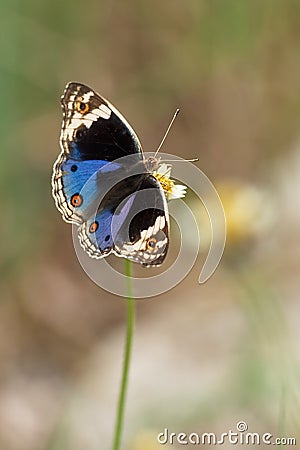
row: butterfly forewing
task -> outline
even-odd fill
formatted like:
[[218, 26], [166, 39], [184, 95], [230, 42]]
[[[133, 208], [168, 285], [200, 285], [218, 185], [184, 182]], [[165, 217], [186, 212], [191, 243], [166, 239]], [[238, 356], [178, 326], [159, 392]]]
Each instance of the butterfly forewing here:
[[85, 159], [99, 159], [108, 161], [112, 161], [126, 155], [136, 153], [141, 153], [141, 145], [137, 136], [132, 128], [121, 114], [117, 111], [115, 107], [104, 98], [86, 86], [78, 83], [69, 83], [66, 88], [61, 100], [64, 118], [62, 126], [61, 137], [61, 144], [65, 152], [80, 160]]

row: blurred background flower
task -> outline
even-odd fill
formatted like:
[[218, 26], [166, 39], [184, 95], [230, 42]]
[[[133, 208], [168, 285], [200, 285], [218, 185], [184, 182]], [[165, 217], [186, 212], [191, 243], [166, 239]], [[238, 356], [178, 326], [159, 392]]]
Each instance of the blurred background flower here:
[[[189, 191], [185, 199], [198, 217], [202, 241], [199, 259], [188, 277], [173, 290], [159, 297], [137, 302], [138, 315], [125, 425], [124, 448], [132, 446], [155, 448], [156, 442], [151, 443], [152, 430], [158, 433], [166, 426], [174, 430], [224, 432], [245, 419], [251, 431], [300, 436], [300, 412], [299, 359], [300, 354], [299, 307], [300, 146], [299, 141], [300, 97], [299, 21], [300, 5], [299, 1], [249, 0], [198, 0], [165, 2], [111, 1], [69, 2], [3, 1], [0, 20], [2, 37], [0, 41], [1, 145], [0, 183], [2, 196], [1, 244], [0, 361], [0, 448], [12, 450], [91, 450], [110, 448], [122, 358], [125, 314], [124, 301], [101, 290], [88, 279], [75, 257], [69, 225], [63, 223], [51, 197], [50, 178], [53, 163], [59, 151], [58, 141], [62, 116], [59, 99], [67, 80], [81, 81], [93, 87], [117, 106], [136, 130], [146, 150], [156, 149], [175, 107], [182, 111], [163, 149], [184, 158], [200, 157], [198, 165], [215, 184], [223, 201], [227, 217], [228, 239], [224, 257], [215, 275], [204, 286], [197, 283], [210, 238], [200, 202]], [[175, 226], [171, 238], [170, 259], [174, 256], [178, 244]], [[136, 276], [144, 272], [134, 265]], [[143, 438], [144, 430], [151, 430], [149, 437]]]
[[[140, 432], [135, 438], [129, 448], [131, 450], [159, 450], [161, 449], [161, 445], [157, 442], [157, 434], [159, 434], [155, 431], [145, 430], [141, 430]], [[164, 448], [168, 448], [168, 445], [167, 447]]]

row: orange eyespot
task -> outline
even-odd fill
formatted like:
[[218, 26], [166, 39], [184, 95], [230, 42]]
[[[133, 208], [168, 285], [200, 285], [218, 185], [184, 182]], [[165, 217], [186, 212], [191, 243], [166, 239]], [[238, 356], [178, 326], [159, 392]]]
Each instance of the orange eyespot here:
[[91, 223], [89, 227], [89, 232], [91, 233], [95, 233], [97, 230], [99, 226], [98, 222], [96, 221], [92, 223]]
[[77, 111], [82, 114], [84, 114], [88, 112], [89, 110], [89, 106], [88, 104], [81, 101], [77, 101], [79, 102], [76, 102], [76, 106], [75, 106]]
[[154, 237], [153, 237], [149, 239], [147, 243], [147, 246], [148, 250], [153, 250], [155, 248], [157, 241]]
[[75, 194], [71, 197], [71, 205], [74, 207], [78, 207], [82, 205], [83, 201], [83, 199], [81, 195], [77, 193]]

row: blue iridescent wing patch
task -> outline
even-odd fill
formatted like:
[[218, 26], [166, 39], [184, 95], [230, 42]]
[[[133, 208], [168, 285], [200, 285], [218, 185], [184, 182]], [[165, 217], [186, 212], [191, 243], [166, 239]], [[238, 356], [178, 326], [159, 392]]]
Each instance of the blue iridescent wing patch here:
[[109, 177], [111, 173], [120, 169], [120, 165], [116, 163], [99, 160], [86, 160], [80, 161], [66, 158], [63, 154], [56, 164], [53, 177], [53, 192], [57, 207], [62, 214], [65, 221], [81, 224], [91, 214], [91, 210], [97, 201], [101, 187], [101, 175], [105, 180], [105, 177]]
[[[112, 252], [119, 256], [125, 257], [147, 266], [154, 266], [162, 263], [167, 253], [169, 220], [166, 199], [160, 184], [146, 168], [140, 142], [132, 128], [118, 110], [105, 99], [88, 87], [79, 83], [68, 83], [61, 100], [63, 119], [60, 141], [61, 152], [53, 167], [52, 190], [56, 205], [65, 221], [79, 224], [79, 242], [91, 257], [100, 258]], [[143, 167], [142, 173], [126, 179], [126, 169], [118, 159], [132, 154]], [[119, 173], [124, 174], [125, 179], [106, 192], [107, 180], [118, 179]], [[150, 200], [149, 207], [144, 201], [142, 192], [146, 192]], [[141, 206], [142, 211], [138, 212]]]
[[91, 217], [78, 228], [78, 233], [80, 244], [89, 255], [94, 258], [99, 258], [110, 253], [113, 250], [114, 244], [120, 230], [125, 222], [135, 197], [135, 192], [126, 200], [124, 205], [117, 213], [107, 207], [98, 211], [95, 217]]
[[[154, 177], [148, 177], [141, 180], [139, 176], [133, 181], [138, 184], [135, 191], [131, 193], [127, 185], [128, 179], [119, 183], [102, 202], [95, 216], [90, 218], [79, 227], [79, 240], [81, 245], [92, 258], [99, 258], [112, 252], [118, 256], [122, 256], [146, 266], [160, 265], [164, 260], [168, 247], [168, 220], [166, 216], [166, 201], [161, 187]], [[115, 197], [118, 193], [118, 202], [110, 200]], [[103, 207], [102, 204], [108, 200], [107, 205]]]

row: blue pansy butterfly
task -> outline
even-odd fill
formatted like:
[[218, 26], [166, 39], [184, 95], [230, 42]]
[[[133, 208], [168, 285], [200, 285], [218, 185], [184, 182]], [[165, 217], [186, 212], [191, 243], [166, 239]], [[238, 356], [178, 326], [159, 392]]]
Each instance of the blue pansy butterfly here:
[[83, 84], [71, 82], [67, 84], [61, 102], [63, 113], [63, 120], [60, 140], [61, 152], [53, 167], [52, 189], [55, 202], [65, 221], [78, 224], [78, 236], [81, 245], [91, 257], [100, 258], [112, 253], [142, 264], [147, 267], [160, 265], [164, 260], [168, 251], [169, 221], [167, 199], [183, 197], [185, 193], [185, 186], [175, 185], [170, 178], [170, 166], [161, 164], [154, 158], [145, 159], [140, 142], [134, 131], [117, 109], [101, 96]]

